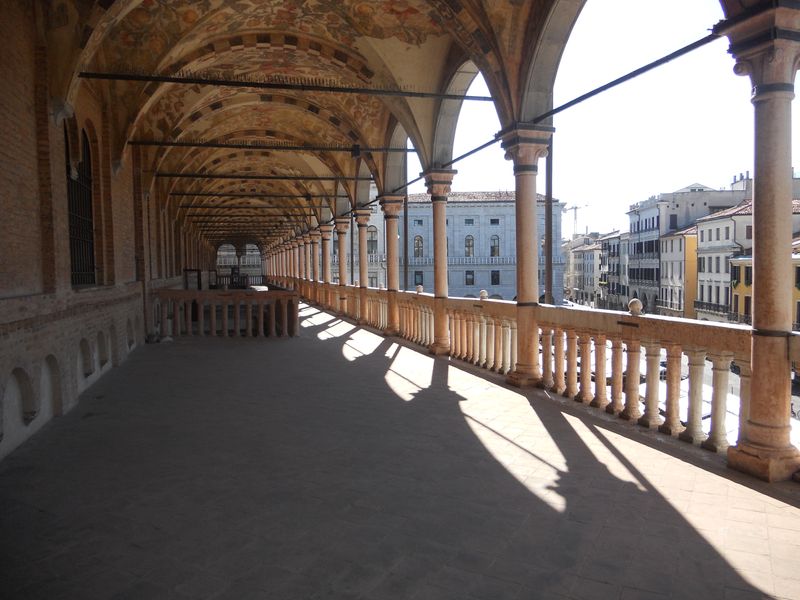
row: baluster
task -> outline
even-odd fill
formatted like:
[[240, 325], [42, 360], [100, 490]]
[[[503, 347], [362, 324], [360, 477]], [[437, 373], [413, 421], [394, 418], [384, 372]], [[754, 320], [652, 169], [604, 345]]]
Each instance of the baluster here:
[[449, 321], [451, 332], [451, 342], [450, 355], [455, 358], [458, 358], [460, 351], [461, 344], [460, 327], [460, 313], [456, 311], [453, 312]]
[[186, 333], [187, 336], [193, 336], [192, 319], [192, 300], [186, 300], [184, 304], [184, 314]]
[[182, 306], [182, 302], [178, 300], [175, 300], [172, 305], [173, 311], [173, 318], [172, 322], [173, 326], [173, 337], [176, 338], [180, 337], [182, 333], [182, 321], [181, 317], [180, 310]]
[[470, 357], [470, 362], [474, 365], [481, 365], [481, 325], [482, 317], [478, 314], [472, 314], [472, 354]]
[[234, 302], [234, 331], [233, 336], [238, 338], [241, 334], [241, 301], [237, 298]]
[[564, 344], [564, 330], [557, 328], [554, 331], [554, 378], [553, 391], [557, 394], [564, 394], [566, 389], [565, 376], [564, 353], [565, 355]]
[[550, 390], [554, 388], [553, 371], [553, 363], [552, 346], [553, 330], [548, 326], [542, 326], [541, 345], [543, 377], [541, 383], [542, 389]]
[[680, 346], [673, 344], [667, 346], [666, 395], [665, 420], [659, 428], [659, 431], [671, 436], [676, 436], [685, 429], [680, 421], [679, 408], [680, 387], [681, 375], [681, 358], [682, 354]]
[[475, 348], [474, 333], [474, 313], [465, 313], [465, 329], [466, 341], [463, 359], [468, 362], [472, 362]]
[[432, 309], [427, 309], [426, 314], [426, 338], [425, 345], [428, 346], [432, 345], [434, 341], [434, 313]]
[[581, 366], [580, 367], [580, 387], [578, 393], [575, 395], [574, 400], [586, 404], [590, 404], [593, 399], [591, 389], [591, 372], [592, 368], [591, 345], [591, 335], [587, 333], [580, 333], [578, 336], [578, 343], [580, 351]]
[[511, 360], [511, 329], [509, 321], [504, 320], [502, 324], [502, 329], [503, 333], [502, 338], [503, 343], [502, 356], [502, 367], [501, 374], [507, 374], [512, 367]]
[[291, 335], [289, 328], [289, 315], [288, 308], [289, 302], [287, 297], [281, 303], [281, 310], [282, 326], [281, 337], [290, 337]]
[[749, 417], [749, 413], [751, 394], [751, 368], [749, 360], [738, 360], [737, 358], [736, 363], [739, 368], [740, 386], [739, 430], [738, 433], [738, 441], [743, 438], [747, 421]]
[[494, 319], [490, 318], [486, 318], [486, 353], [485, 368], [491, 371], [495, 370], [495, 326]]
[[711, 415], [711, 426], [707, 439], [701, 443], [701, 447], [714, 452], [724, 452], [728, 446], [726, 431], [727, 397], [730, 366], [732, 356], [729, 352], [710, 355], [712, 361], [713, 385]]
[[467, 354], [468, 339], [467, 341], [467, 315], [464, 313], [459, 313], [457, 322], [458, 326], [458, 330], [459, 344], [457, 358], [464, 360]]
[[486, 326], [486, 316], [480, 315], [478, 323], [478, 358], [475, 364], [476, 364], [480, 367], [486, 367], [486, 338], [488, 329]]
[[222, 301], [222, 337], [229, 337], [229, 305], [227, 301]]
[[578, 391], [577, 378], [578, 380], [577, 367], [577, 336], [574, 330], [569, 329], [566, 333], [567, 343], [567, 378], [564, 396], [568, 398], [574, 398]]
[[622, 340], [618, 337], [612, 338], [611, 393], [611, 401], [606, 408], [606, 412], [610, 414], [617, 415], [621, 413], [623, 409], [623, 351]]
[[501, 374], [503, 370], [503, 324], [502, 319], [495, 319], [495, 362], [494, 371]]
[[699, 350], [692, 350], [687, 352], [689, 359], [689, 403], [686, 428], [678, 437], [683, 441], [694, 444], [698, 444], [706, 438], [702, 430], [702, 400], [705, 364], [705, 351]]
[[250, 298], [246, 298], [245, 311], [245, 337], [252, 337], [252, 302]]
[[264, 302], [259, 301], [257, 305], [257, 327], [256, 336], [260, 337], [264, 337]]
[[646, 382], [645, 409], [644, 413], [638, 420], [638, 424], [651, 429], [659, 427], [661, 423], [661, 419], [659, 413], [659, 393], [660, 379], [659, 375], [660, 365], [660, 353], [661, 347], [659, 343], [650, 341], [645, 343], [646, 359]]
[[268, 321], [269, 335], [272, 339], [277, 336], [277, 328], [276, 324], [277, 318], [276, 303], [273, 299], [268, 305], [268, 312], [267, 317]]
[[[518, 360], [518, 334], [517, 321], [515, 318], [510, 320], [510, 370], [515, 370]], [[533, 334], [536, 340], [536, 343], [538, 347], [538, 325], [534, 324]]]
[[205, 336], [205, 302], [203, 298], [197, 298], [198, 314], [198, 336]]
[[637, 340], [632, 340], [626, 343], [627, 349], [627, 355], [625, 381], [625, 406], [623, 410], [620, 414], [621, 418], [632, 421], [636, 421], [641, 417], [639, 388], [640, 386], [640, 342]]
[[594, 408], [605, 409], [609, 403], [607, 395], [606, 355], [607, 343], [606, 336], [602, 334], [597, 334], [594, 338], [595, 360], [595, 387], [594, 398], [590, 404]]
[[209, 334], [214, 337], [218, 336], [217, 335], [217, 320], [216, 316], [217, 310], [217, 304], [212, 298], [209, 303], [209, 315], [210, 327]]
[[170, 333], [168, 330], [168, 308], [169, 300], [162, 297], [160, 307], [161, 312], [160, 335], [161, 339], [169, 337]]

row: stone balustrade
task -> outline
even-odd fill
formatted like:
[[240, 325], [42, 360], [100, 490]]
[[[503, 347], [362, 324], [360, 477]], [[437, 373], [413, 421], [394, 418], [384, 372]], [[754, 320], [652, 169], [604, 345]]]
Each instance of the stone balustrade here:
[[[527, 335], [539, 340], [539, 387], [642, 426], [702, 447], [712, 452], [724, 452], [728, 446], [729, 414], [738, 414], [739, 428], [747, 418], [750, 394], [750, 370], [751, 330], [748, 326], [576, 307], [535, 306], [536, 331], [518, 331], [516, 302], [483, 299], [447, 298], [445, 304], [450, 336], [450, 357], [502, 375], [513, 371], [517, 363], [518, 336]], [[387, 330], [390, 301], [388, 290], [307, 282], [311, 300], [350, 318], [380, 330]], [[430, 293], [397, 291], [396, 296], [400, 337], [428, 348], [434, 343], [435, 298]], [[730, 367], [735, 360], [740, 376], [738, 406], [730, 406]], [[790, 361], [800, 363], [800, 334], [790, 338]], [[287, 282], [290, 287], [299, 287], [297, 283]]]
[[292, 337], [298, 334], [299, 315], [299, 294], [293, 291], [275, 290], [264, 291], [254, 290], [223, 291], [211, 290], [206, 291], [162, 289], [154, 293], [159, 309], [161, 338], [187, 336], [258, 337]]

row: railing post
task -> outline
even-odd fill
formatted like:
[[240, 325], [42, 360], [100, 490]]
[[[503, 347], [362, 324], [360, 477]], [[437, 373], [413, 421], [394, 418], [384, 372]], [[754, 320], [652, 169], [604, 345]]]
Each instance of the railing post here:
[[672, 436], [676, 436], [684, 430], [684, 428], [680, 421], [679, 408], [680, 387], [681, 375], [681, 360], [682, 354], [680, 346], [672, 344], [667, 347], [667, 359], [666, 386], [667, 390], [665, 418], [664, 422], [659, 428], [660, 432]]
[[197, 301], [198, 311], [198, 336], [205, 336], [205, 301], [203, 297], [198, 297]]
[[486, 351], [485, 368], [493, 372], [495, 365], [495, 326], [494, 319], [490, 317], [486, 317]]
[[711, 426], [707, 439], [701, 443], [701, 447], [714, 452], [724, 452], [728, 446], [726, 431], [727, 399], [729, 372], [732, 355], [728, 353], [711, 354], [712, 363], [713, 383], [711, 418]]
[[651, 429], [656, 428], [661, 424], [661, 419], [659, 413], [659, 381], [660, 353], [661, 347], [659, 343], [650, 341], [645, 343], [646, 357], [646, 386], [645, 409], [644, 413], [638, 420], [638, 424]]
[[593, 399], [591, 391], [591, 375], [592, 367], [591, 344], [591, 334], [583, 332], [579, 334], [578, 339], [580, 350], [581, 365], [580, 370], [580, 388], [578, 394], [574, 395], [574, 400], [586, 404], [590, 404]]
[[626, 341], [627, 355], [625, 381], [625, 406], [623, 410], [620, 414], [620, 418], [631, 421], [636, 421], [641, 417], [639, 388], [640, 386], [640, 342], [637, 340]]
[[741, 439], [749, 414], [749, 410], [751, 394], [751, 368], [749, 360], [741, 360], [737, 359], [736, 363], [739, 368], [740, 386], [739, 428], [738, 435]]
[[170, 336], [170, 332], [168, 330], [168, 311], [169, 299], [165, 296], [160, 296], [161, 323], [160, 324], [160, 337], [162, 340]]
[[184, 301], [184, 316], [186, 331], [186, 336], [193, 336], [192, 323], [192, 300], [191, 299]]
[[553, 330], [548, 326], [543, 326], [541, 338], [542, 342], [542, 363], [543, 377], [541, 383], [541, 387], [547, 390], [551, 390], [554, 386], [553, 371], [553, 350], [552, 346]]
[[252, 337], [252, 302], [250, 298], [246, 296], [245, 301], [246, 301], [245, 308], [245, 321], [246, 319], [245, 328], [245, 337]]
[[503, 324], [501, 319], [495, 319], [495, 336], [494, 371], [501, 374], [503, 370]]
[[577, 338], [575, 330], [569, 329], [566, 331], [567, 343], [567, 375], [566, 388], [563, 395], [568, 398], [574, 398], [578, 391], [577, 354]]
[[216, 320], [217, 304], [212, 298], [209, 303], [209, 314], [210, 330], [209, 332], [210, 336], [217, 337], [217, 318]]
[[559, 328], [554, 328], [554, 348], [553, 367], [554, 376], [553, 391], [557, 394], [564, 394], [566, 389], [565, 376], [564, 353], [565, 355], [564, 344], [564, 330]]
[[595, 395], [590, 405], [603, 410], [607, 407], [609, 403], [607, 395], [606, 355], [607, 345], [606, 336], [602, 334], [596, 334], [594, 337], [595, 359]]
[[689, 402], [686, 428], [678, 437], [683, 441], [694, 444], [702, 442], [705, 438], [702, 428], [703, 385], [705, 365], [705, 350], [691, 350], [687, 352], [689, 359]]
[[172, 302], [173, 316], [172, 322], [173, 326], [173, 337], [177, 339], [177, 338], [181, 336], [182, 319], [181, 318], [180, 310], [182, 303], [178, 298]]

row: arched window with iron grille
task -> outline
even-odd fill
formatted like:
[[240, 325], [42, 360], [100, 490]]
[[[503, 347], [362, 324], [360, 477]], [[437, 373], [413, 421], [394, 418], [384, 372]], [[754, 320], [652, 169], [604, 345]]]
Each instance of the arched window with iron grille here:
[[69, 229], [69, 237], [71, 268], [71, 282], [73, 286], [95, 285], [96, 281], [94, 245], [94, 230], [92, 184], [92, 171], [90, 145], [85, 130], [81, 134], [81, 158], [76, 170], [76, 177], [73, 178], [69, 158], [69, 142], [65, 125], [65, 144]]

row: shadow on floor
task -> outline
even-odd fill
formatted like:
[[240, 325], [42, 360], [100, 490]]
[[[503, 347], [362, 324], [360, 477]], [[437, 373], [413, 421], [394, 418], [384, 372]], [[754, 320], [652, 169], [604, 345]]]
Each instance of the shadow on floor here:
[[51, 425], [0, 464], [0, 580], [8, 598], [93, 599], [215, 598], [236, 600], [278, 598], [449, 599], [630, 598], [768, 598], [742, 577], [648, 481], [591, 420], [582, 425], [628, 475], [613, 474], [556, 403], [536, 403], [480, 379], [457, 381], [447, 360], [425, 356], [312, 308], [302, 310], [301, 337], [294, 340], [181, 339], [177, 343], [149, 346], [87, 391], [76, 410]]

